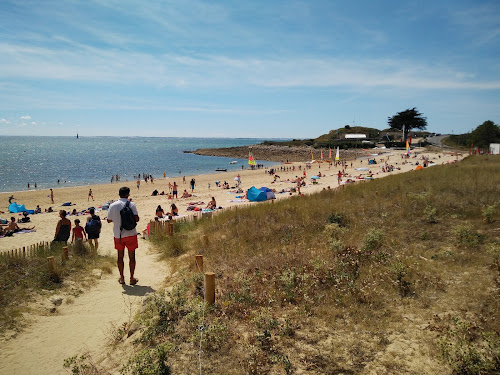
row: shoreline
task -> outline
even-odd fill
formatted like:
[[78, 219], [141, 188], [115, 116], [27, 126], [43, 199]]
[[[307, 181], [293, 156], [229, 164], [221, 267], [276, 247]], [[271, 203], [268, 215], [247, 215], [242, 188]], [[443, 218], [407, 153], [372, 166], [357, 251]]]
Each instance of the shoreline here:
[[[276, 163], [274, 167], [280, 178], [275, 182], [265, 168], [191, 175], [186, 175], [186, 183], [182, 183], [182, 177], [155, 179], [153, 184], [142, 181], [138, 190], [135, 181], [125, 181], [103, 184], [54, 188], [54, 205], [50, 201], [48, 189], [41, 189], [0, 194], [0, 217], [7, 220], [12, 216], [18, 218], [20, 214], [8, 213], [8, 197], [13, 194], [18, 204], [24, 204], [27, 210], [35, 209], [38, 204], [42, 210], [41, 214], [30, 215], [31, 222], [27, 224], [19, 224], [20, 227], [35, 226], [36, 232], [21, 234], [15, 234], [11, 237], [0, 238], [0, 252], [32, 245], [40, 241], [52, 241], [58, 219], [58, 210], [64, 209], [70, 212], [75, 209], [79, 212], [90, 207], [99, 207], [111, 200], [118, 200], [118, 189], [123, 185], [131, 188], [131, 197], [137, 206], [141, 220], [138, 224], [138, 232], [144, 230], [148, 222], [154, 218], [157, 205], [161, 205], [165, 212], [169, 212], [171, 203], [175, 203], [179, 209], [180, 215], [192, 215], [192, 212], [187, 210], [189, 203], [199, 203], [197, 206], [204, 209], [213, 196], [217, 200], [217, 205], [225, 208], [243, 204], [236, 196], [243, 195], [216, 187], [215, 181], [227, 181], [231, 187], [236, 185], [234, 179], [239, 173], [241, 177], [241, 188], [245, 191], [254, 185], [257, 189], [263, 186], [279, 191], [286, 190], [285, 194], [276, 194], [276, 199], [284, 199], [290, 196], [289, 189], [296, 186], [291, 181], [297, 176], [302, 176], [306, 161], [289, 164]], [[413, 150], [419, 153], [418, 159], [412, 157], [407, 165], [402, 165], [401, 155], [404, 151], [388, 150], [383, 154], [374, 157], [378, 163], [385, 161], [402, 169], [391, 172], [381, 173], [382, 164], [370, 165], [376, 179], [394, 174], [406, 172], [415, 169], [414, 163], [424, 154], [437, 164], [458, 160], [457, 156], [421, 149]], [[329, 188], [333, 189], [338, 186], [337, 179], [338, 169], [325, 163], [313, 163], [307, 171], [306, 187], [300, 190], [306, 195]], [[101, 235], [99, 251], [105, 254], [114, 254], [112, 226], [104, 221]], [[179, 199], [168, 199], [167, 195], [152, 196], [153, 189], [168, 192], [168, 183], [176, 181], [178, 185]], [[368, 167], [366, 159], [352, 160], [352, 169], [349, 161], [346, 171], [353, 176], [365, 173], [354, 169], [361, 167]], [[196, 181], [194, 195], [189, 198], [180, 198], [184, 189], [191, 193], [189, 182], [193, 177]], [[319, 173], [323, 175], [317, 184], [312, 184], [310, 177]], [[88, 189], [92, 189], [95, 201], [88, 200]], [[42, 212], [50, 206], [55, 211], [51, 213]], [[102, 211], [97, 214], [103, 219], [108, 211]], [[66, 202], [72, 202], [72, 207], [60, 206]], [[77, 217], [67, 216], [72, 222]], [[251, 202], [246, 204], [258, 204]]]

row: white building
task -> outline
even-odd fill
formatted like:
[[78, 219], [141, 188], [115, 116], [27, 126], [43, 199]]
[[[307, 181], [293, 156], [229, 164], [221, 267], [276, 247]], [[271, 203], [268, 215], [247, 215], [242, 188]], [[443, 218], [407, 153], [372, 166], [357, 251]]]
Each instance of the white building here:
[[365, 139], [367, 138], [365, 134], [345, 134], [345, 139]]
[[489, 150], [490, 154], [499, 155], [500, 153], [500, 143], [491, 143], [490, 146]]

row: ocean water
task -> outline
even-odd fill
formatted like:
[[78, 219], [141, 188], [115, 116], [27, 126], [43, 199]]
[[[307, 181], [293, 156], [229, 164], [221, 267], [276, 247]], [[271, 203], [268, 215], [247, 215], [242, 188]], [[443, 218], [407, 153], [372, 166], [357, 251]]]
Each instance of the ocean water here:
[[[177, 177], [185, 175], [214, 173], [216, 168], [226, 168], [230, 171], [241, 170], [241, 166], [248, 167], [247, 160], [221, 157], [201, 156], [183, 152], [204, 148], [211, 148], [243, 146], [261, 143], [266, 139], [248, 138], [210, 138], [136, 137], [58, 137], [0, 136], [0, 192], [8, 192], [34, 189], [34, 183], [40, 189], [96, 184], [110, 182], [111, 175], [119, 174], [122, 181], [133, 179], [135, 175], [146, 173], [156, 178], [162, 178], [164, 172], [167, 177]], [[274, 162], [256, 161], [267, 166], [277, 164]], [[235, 159], [239, 164], [228, 164]], [[26, 187], [29, 182], [30, 188]]]

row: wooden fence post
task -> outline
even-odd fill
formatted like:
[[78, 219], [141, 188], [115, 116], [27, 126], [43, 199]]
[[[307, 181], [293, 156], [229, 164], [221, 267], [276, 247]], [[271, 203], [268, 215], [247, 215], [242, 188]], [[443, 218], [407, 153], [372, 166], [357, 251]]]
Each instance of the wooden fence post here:
[[69, 251], [67, 246], [66, 246], [64, 247], [63, 248], [63, 260], [65, 261], [69, 260]]
[[215, 274], [210, 272], [211, 273], [205, 273], [205, 299], [207, 304], [211, 305], [215, 303]]
[[54, 258], [53, 256], [49, 256], [48, 258], [47, 256], [48, 265], [48, 269], [49, 273], [54, 273], [55, 271], [55, 267]]
[[26, 258], [26, 247], [24, 247], [22, 248], [23, 254], [23, 258]]
[[203, 273], [203, 255], [196, 255], [195, 258], [195, 264], [197, 268], [197, 272]]

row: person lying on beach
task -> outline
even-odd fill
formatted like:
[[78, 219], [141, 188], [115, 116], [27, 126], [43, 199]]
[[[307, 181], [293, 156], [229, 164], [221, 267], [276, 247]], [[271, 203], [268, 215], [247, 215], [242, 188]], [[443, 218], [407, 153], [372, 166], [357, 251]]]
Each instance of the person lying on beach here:
[[212, 197], [212, 200], [207, 204], [206, 208], [211, 209], [215, 209], [217, 206], [216, 201], [214, 197]]
[[11, 232], [14, 233], [18, 232], [22, 230], [32, 230], [36, 227], [33, 226], [33, 227], [20, 228], [17, 224], [15, 220], [15, 217], [11, 217], [11, 220], [7, 226], [8, 227], [4, 230], [7, 232]]
[[185, 189], [181, 197], [182, 198], [187, 198], [192, 196], [192, 194], [188, 193], [186, 189]]

